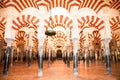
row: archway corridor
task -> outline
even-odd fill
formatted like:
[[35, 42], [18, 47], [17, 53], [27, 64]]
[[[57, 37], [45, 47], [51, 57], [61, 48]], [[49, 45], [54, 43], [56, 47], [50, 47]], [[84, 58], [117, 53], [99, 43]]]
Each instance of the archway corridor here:
[[28, 67], [26, 63], [24, 65], [22, 62], [18, 62], [14, 63], [14, 66], [10, 66], [9, 69], [9, 74], [6, 76], [4, 76], [2, 72], [3, 72], [3, 65], [1, 62], [0, 67], [0, 80], [120, 80], [120, 62], [116, 63], [116, 64], [114, 63], [113, 62], [111, 67], [112, 69], [112, 73], [113, 74], [109, 75], [106, 74], [105, 63], [101, 62], [103, 61], [98, 61], [91, 63], [90, 61], [89, 66], [86, 66], [86, 63], [84, 61], [80, 61], [78, 64], [78, 77], [75, 77], [73, 74], [73, 61], [70, 62], [70, 67], [66, 67], [68, 66], [62, 61], [64, 60], [57, 60], [51, 63], [49, 68], [48, 65], [48, 61], [45, 60], [43, 63], [43, 75], [42, 77], [38, 77], [38, 65], [37, 61], [31, 63], [33, 64], [29, 67]]

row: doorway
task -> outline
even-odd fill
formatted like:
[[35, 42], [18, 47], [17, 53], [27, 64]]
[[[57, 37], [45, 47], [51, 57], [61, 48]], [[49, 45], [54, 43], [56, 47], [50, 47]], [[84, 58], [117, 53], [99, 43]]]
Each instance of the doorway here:
[[62, 51], [61, 50], [57, 50], [57, 55], [56, 53], [57, 59], [61, 60], [62, 58]]

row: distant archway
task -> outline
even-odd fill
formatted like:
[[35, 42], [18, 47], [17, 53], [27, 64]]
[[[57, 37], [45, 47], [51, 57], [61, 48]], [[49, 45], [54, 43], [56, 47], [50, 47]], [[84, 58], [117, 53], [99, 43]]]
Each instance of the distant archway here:
[[57, 54], [56, 55], [57, 59], [62, 59], [62, 52], [59, 48], [59, 50], [57, 50]]

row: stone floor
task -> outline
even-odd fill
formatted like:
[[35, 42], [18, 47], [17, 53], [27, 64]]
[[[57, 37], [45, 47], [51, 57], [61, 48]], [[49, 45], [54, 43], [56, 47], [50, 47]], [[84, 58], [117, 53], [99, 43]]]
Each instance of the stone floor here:
[[120, 62], [116, 63], [117, 64], [113, 63], [112, 64], [111, 69], [112, 67], [112, 73], [111, 75], [107, 75], [106, 72], [105, 64], [101, 62], [90, 63], [89, 66], [89, 67], [85, 65], [86, 64], [81, 61], [79, 65], [78, 66], [78, 75], [79, 73], [78, 77], [75, 77], [73, 73], [73, 63], [71, 60], [70, 67], [69, 69], [65, 63], [61, 60], [58, 60], [54, 62], [49, 66], [51, 67], [48, 67], [48, 62], [46, 61], [44, 61], [43, 68], [43, 75], [42, 77], [38, 77], [38, 66], [37, 62], [33, 62], [30, 68], [29, 66], [28, 68], [27, 64], [19, 63], [21, 62], [17, 63], [19, 62], [12, 64], [14, 65], [9, 67], [9, 72], [7, 76], [5, 76], [2, 74], [3, 70], [3, 65], [4, 64], [0, 63], [0, 80], [120, 80]]

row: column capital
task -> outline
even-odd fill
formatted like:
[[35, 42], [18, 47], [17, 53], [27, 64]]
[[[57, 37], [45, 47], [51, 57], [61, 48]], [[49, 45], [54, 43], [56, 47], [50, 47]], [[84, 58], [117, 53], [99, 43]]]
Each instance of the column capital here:
[[76, 37], [72, 38], [72, 40], [73, 42], [78, 41], [79, 41], [79, 38]]
[[13, 44], [14, 39], [9, 38], [5, 38], [5, 42], [7, 43], [7, 46], [12, 46], [12, 42]]
[[111, 38], [106, 38], [102, 39], [103, 42], [108, 43], [110, 42]]

